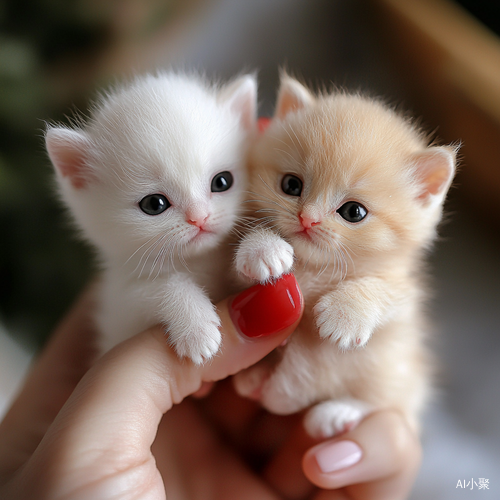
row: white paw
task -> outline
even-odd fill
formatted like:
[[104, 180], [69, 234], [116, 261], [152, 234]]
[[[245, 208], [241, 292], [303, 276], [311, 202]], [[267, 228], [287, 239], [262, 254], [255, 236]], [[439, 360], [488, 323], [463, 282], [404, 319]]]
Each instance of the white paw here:
[[180, 357], [189, 357], [195, 364], [200, 365], [214, 356], [219, 349], [221, 342], [220, 323], [220, 319], [213, 308], [209, 310], [201, 311], [199, 307], [183, 317], [179, 317], [169, 323], [166, 329], [169, 338], [169, 342], [174, 348]]
[[376, 326], [376, 318], [370, 318], [368, 313], [352, 306], [334, 294], [327, 294], [321, 298], [315, 306], [313, 310], [317, 327], [321, 338], [329, 338], [332, 342], [336, 342], [340, 350], [348, 350], [365, 346], [373, 333]]
[[277, 278], [291, 270], [293, 263], [293, 247], [278, 236], [268, 232], [257, 236], [243, 240], [238, 249], [236, 256], [236, 268], [238, 272], [251, 279], [261, 282], [266, 282], [273, 278]]
[[318, 404], [310, 409], [307, 413], [304, 419], [304, 425], [307, 432], [310, 436], [316, 439], [323, 439], [331, 437], [338, 434], [352, 430], [370, 411], [370, 406], [364, 402], [352, 399], [346, 399], [342, 400], [326, 401]]

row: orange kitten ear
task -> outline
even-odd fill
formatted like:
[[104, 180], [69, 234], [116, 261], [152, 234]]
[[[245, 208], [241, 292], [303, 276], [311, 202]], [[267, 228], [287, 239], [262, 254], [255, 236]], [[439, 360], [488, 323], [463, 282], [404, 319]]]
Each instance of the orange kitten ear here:
[[442, 202], [449, 188], [455, 173], [456, 165], [456, 150], [451, 147], [430, 147], [423, 153], [416, 156], [414, 164], [416, 168], [415, 172], [418, 182], [423, 189], [417, 198], [427, 204], [438, 204]]
[[228, 104], [233, 111], [241, 116], [241, 123], [246, 130], [253, 130], [256, 128], [257, 116], [257, 85], [256, 76], [251, 74], [247, 74], [230, 83], [220, 91], [218, 98], [219, 102], [224, 102]]
[[91, 175], [88, 169], [87, 159], [90, 148], [90, 141], [83, 132], [65, 128], [49, 128], [45, 135], [46, 146], [50, 159], [58, 172], [63, 178], [68, 178], [73, 188], [78, 189], [84, 188], [91, 179]]
[[309, 90], [296, 80], [284, 74], [281, 78], [280, 88], [278, 94], [277, 103], [275, 113], [275, 117], [279, 119], [283, 119], [291, 112], [297, 111], [303, 108], [311, 105], [314, 101], [314, 97]]

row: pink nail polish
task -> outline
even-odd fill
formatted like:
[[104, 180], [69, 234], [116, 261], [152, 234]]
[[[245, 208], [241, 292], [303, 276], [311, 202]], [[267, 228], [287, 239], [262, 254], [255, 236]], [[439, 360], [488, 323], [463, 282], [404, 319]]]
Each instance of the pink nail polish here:
[[317, 447], [317, 450], [314, 455], [319, 468], [324, 473], [329, 473], [341, 470], [357, 463], [362, 459], [362, 450], [354, 441], [341, 441], [340, 442], [330, 443], [326, 443]]

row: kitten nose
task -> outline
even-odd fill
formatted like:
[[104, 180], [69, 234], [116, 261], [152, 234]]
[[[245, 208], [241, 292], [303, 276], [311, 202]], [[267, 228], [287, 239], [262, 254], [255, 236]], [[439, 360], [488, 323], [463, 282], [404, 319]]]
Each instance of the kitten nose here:
[[204, 225], [209, 215], [206, 211], [197, 209], [199, 210], [188, 210], [186, 213], [186, 219], [187, 223], [196, 226], [200, 228]]
[[208, 216], [202, 216], [192, 219], [187, 219], [187, 222], [190, 224], [201, 228], [207, 220]]
[[318, 217], [314, 218], [308, 217], [307, 215], [301, 214], [299, 216], [302, 226], [306, 229], [308, 229], [314, 226], [321, 224], [321, 220], [315, 220], [319, 218]]

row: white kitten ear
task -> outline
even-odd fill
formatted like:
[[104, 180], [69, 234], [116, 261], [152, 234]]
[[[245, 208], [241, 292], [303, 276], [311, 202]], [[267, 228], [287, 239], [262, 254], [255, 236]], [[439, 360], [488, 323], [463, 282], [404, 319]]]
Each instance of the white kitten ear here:
[[80, 189], [85, 187], [91, 179], [91, 174], [88, 168], [87, 159], [91, 146], [90, 140], [83, 132], [65, 128], [49, 128], [45, 135], [46, 146], [50, 159], [61, 176], [68, 178], [72, 186], [76, 189]]
[[281, 78], [280, 87], [278, 95], [275, 113], [275, 117], [279, 119], [283, 119], [290, 113], [312, 105], [315, 99], [309, 90], [296, 80], [284, 73]]
[[456, 149], [452, 147], [430, 147], [423, 153], [418, 154], [414, 160], [414, 167], [417, 181], [421, 187], [421, 191], [418, 197], [425, 205], [436, 205], [442, 202], [449, 188], [455, 173], [456, 167]]
[[255, 75], [247, 74], [230, 83], [220, 91], [218, 98], [219, 102], [226, 102], [234, 112], [240, 115], [243, 127], [247, 130], [252, 130], [256, 128], [257, 114], [257, 83]]

